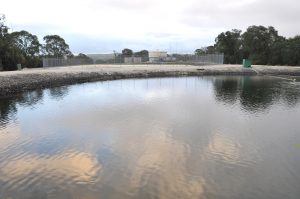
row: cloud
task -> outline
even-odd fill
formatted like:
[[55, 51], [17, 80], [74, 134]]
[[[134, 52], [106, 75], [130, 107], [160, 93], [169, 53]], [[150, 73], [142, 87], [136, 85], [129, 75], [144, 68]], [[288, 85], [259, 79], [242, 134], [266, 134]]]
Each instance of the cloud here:
[[299, 12], [300, 2], [293, 0], [282, 1], [276, 0], [244, 0], [240, 1], [234, 0], [226, 1], [214, 0], [210, 1], [204, 0], [205, 1], [198, 2], [191, 6], [185, 11], [186, 15], [182, 18], [182, 22], [188, 25], [192, 26], [205, 27], [211, 29], [218, 27], [222, 29], [231, 29], [235, 28], [244, 30], [251, 25], [258, 25], [273, 26], [278, 29], [280, 34], [290, 37], [300, 33], [300, 28], [298, 19], [300, 15]]
[[[36, 34], [41, 38], [46, 34], [60, 34], [68, 41], [73, 51], [80, 52], [98, 52], [111, 51], [116, 49], [120, 50], [125, 46], [135, 49], [158, 49], [175, 51], [175, 47], [169, 46], [177, 46], [177, 52], [190, 52], [199, 47], [213, 44], [216, 36], [221, 32], [235, 28], [244, 30], [251, 25], [258, 25], [273, 26], [278, 29], [280, 34], [290, 37], [295, 35], [300, 32], [299, 12], [300, 2], [295, 0], [288, 0], [284, 1], [278, 0], [195, 0], [166, 0], [162, 1], [156, 0], [148, 1], [144, 0], [92, 0], [82, 1], [78, 0], [70, 1], [61, 1], [57, 0], [49, 1], [44, 1], [32, 0], [25, 1], [10, 0], [1, 3], [1, 13], [5, 13], [9, 22], [15, 30], [25, 29]], [[93, 42], [100, 45], [95, 49]], [[87, 37], [90, 43], [86, 43]]]

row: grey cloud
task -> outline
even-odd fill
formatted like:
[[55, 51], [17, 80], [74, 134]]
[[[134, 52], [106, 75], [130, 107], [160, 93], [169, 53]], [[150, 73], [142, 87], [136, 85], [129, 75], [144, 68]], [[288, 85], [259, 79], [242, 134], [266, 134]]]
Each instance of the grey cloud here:
[[92, 2], [93, 6], [97, 6], [101, 7], [105, 6], [110, 7], [121, 9], [130, 10], [143, 10], [151, 8], [154, 6], [153, 1], [149, 1], [133, 0], [102, 0], [100, 4], [97, 0], [93, 1]]
[[[116, 26], [125, 23], [135, 23], [134, 19], [128, 19], [126, 14], [131, 12], [138, 13], [136, 16], [144, 20], [150, 20], [144, 23], [150, 23], [149, 28], [135, 38], [123, 36], [121, 29], [119, 35], [109, 36], [111, 35], [88, 36], [88, 31], [93, 31], [93, 26], [86, 29], [87, 33], [74, 33], [66, 29], [62, 25], [58, 26], [43, 24], [14, 24], [14, 31], [18, 30], [25, 29], [39, 36], [40, 39], [47, 34], [59, 34], [69, 43], [72, 51], [76, 53], [83, 52], [90, 53], [119, 51], [126, 47], [136, 50], [146, 49], [153, 50], [158, 49], [176, 52], [192, 52], [197, 48], [213, 44], [216, 36], [221, 32], [235, 28], [244, 30], [251, 25], [255, 25], [274, 26], [279, 32], [279, 34], [290, 37], [300, 34], [300, 1], [296, 0], [256, 0], [251, 1], [245, 0], [186, 0], [185, 7], [176, 7], [176, 11], [172, 9], [172, 4], [177, 5], [176, 1], [169, 1], [170, 8], [161, 6], [167, 6], [167, 3], [162, 4], [157, 0], [149, 0], [145, 1], [139, 0], [90, 0], [86, 3], [88, 7], [92, 7], [91, 11], [95, 12], [97, 11], [101, 12], [104, 7], [112, 9], [111, 15], [119, 17], [120, 21], [114, 22]], [[105, 18], [98, 19], [90, 18], [97, 26], [104, 30], [111, 28], [106, 24], [102, 24], [103, 20], [110, 21], [110, 15]], [[159, 20], [161, 15], [161, 19], [158, 23], [165, 21], [166, 26], [165, 30], [160, 30], [155, 27], [151, 27], [152, 20]], [[165, 9], [165, 13], [156, 13], [158, 8]], [[71, 18], [72, 14], [72, 7], [65, 13], [70, 12], [70, 20], [77, 20]], [[172, 18], [164, 17], [169, 13], [176, 18]], [[233, 2], [239, 4], [233, 7], [229, 5]], [[171, 25], [170, 32], [168, 29], [169, 21]], [[120, 10], [123, 15], [118, 16]], [[148, 19], [153, 14], [155, 17]], [[136, 28], [140, 28], [137, 23]], [[128, 27], [135, 28], [133, 25]], [[245, 5], [241, 4], [246, 1]], [[186, 27], [186, 30], [181, 29]]]
[[251, 25], [257, 25], [274, 26], [279, 32], [285, 36], [294, 36], [300, 32], [300, 23], [299, 19], [300, 15], [300, 1], [288, 0], [284, 1], [280, 0], [272, 0], [256, 1], [243, 6], [231, 7], [228, 6], [228, 2], [221, 3], [217, 0], [207, 1], [197, 2], [184, 11], [185, 13], [181, 20], [185, 24], [192, 27], [211, 28], [231, 29], [233, 28], [244, 29]]

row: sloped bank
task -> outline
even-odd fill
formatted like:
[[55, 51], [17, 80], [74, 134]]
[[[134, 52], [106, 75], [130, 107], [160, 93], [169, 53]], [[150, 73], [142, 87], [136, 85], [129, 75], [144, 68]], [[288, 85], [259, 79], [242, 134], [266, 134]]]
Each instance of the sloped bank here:
[[300, 67], [280, 67], [260, 66], [256, 66], [251, 69], [247, 69], [237, 65], [198, 66], [192, 66], [176, 65], [172, 66], [168, 65], [155, 65], [127, 66], [123, 65], [119, 66], [113, 65], [109, 66], [105, 65], [93, 65], [91, 66], [75, 66], [55, 68], [22, 70], [24, 71], [4, 72], [0, 73], [0, 96], [4, 96], [11, 95], [16, 93], [38, 89], [48, 88], [79, 83], [99, 81], [115, 80], [119, 79], [138, 78], [165, 77], [194, 76], [217, 75], [291, 75], [300, 76]]

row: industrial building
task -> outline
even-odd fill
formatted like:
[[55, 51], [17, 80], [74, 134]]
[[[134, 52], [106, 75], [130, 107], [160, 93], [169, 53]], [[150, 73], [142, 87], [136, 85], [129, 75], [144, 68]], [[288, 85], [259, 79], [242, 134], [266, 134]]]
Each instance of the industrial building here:
[[149, 54], [149, 62], [153, 63], [154, 62], [158, 62], [167, 61], [167, 58], [168, 56], [166, 51], [150, 51]]

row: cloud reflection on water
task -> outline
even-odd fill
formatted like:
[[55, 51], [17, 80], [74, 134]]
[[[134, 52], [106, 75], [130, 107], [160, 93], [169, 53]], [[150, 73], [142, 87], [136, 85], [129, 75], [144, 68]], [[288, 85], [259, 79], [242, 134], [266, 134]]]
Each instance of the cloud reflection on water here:
[[[279, 110], [287, 105], [278, 102], [284, 101], [291, 107], [297, 107], [299, 99], [297, 94], [290, 100], [285, 94], [288, 86], [290, 94], [298, 92], [298, 87], [269, 79], [257, 79], [253, 77], [205, 77], [201, 78], [167, 78], [163, 79], [115, 81], [107, 83], [82, 84], [40, 93], [27, 94], [22, 97], [4, 99], [0, 100], [2, 114], [1, 119], [6, 122], [0, 131], [0, 153], [2, 157], [0, 173], [0, 193], [10, 195], [9, 190], [24, 198], [30, 198], [33, 186], [49, 195], [54, 185], [58, 184], [53, 198], [63, 198], [67, 192], [71, 198], [203, 198], [220, 194], [230, 196], [234, 194], [242, 196], [247, 189], [246, 175], [254, 175], [247, 169], [255, 166], [262, 158], [265, 145], [277, 142], [282, 134], [276, 127], [267, 127], [277, 134], [269, 139], [267, 144], [259, 141], [266, 139], [267, 135], [258, 131], [265, 128], [264, 124], [272, 123], [275, 118], [263, 113], [275, 104], [279, 106]], [[23, 195], [26, 189], [31, 193]], [[280, 115], [275, 114], [277, 118], [289, 112]], [[16, 120], [11, 120], [13, 114]], [[225, 188], [230, 191], [222, 192]]]

